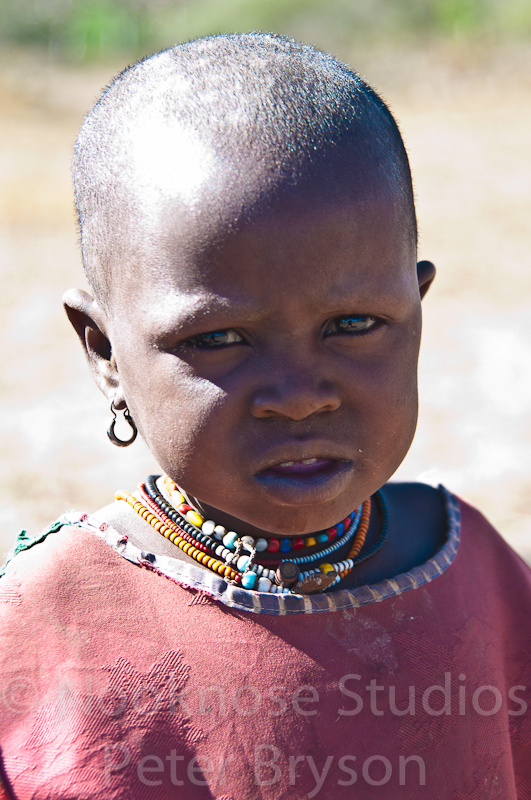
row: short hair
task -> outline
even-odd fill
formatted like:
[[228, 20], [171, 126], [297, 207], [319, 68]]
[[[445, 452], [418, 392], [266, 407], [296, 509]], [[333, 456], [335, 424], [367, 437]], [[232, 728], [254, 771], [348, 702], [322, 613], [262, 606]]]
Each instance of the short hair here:
[[125, 69], [109, 85], [86, 118], [76, 143], [73, 161], [74, 188], [83, 263], [87, 278], [97, 298], [104, 304], [110, 289], [109, 264], [127, 250], [132, 218], [139, 213], [127, 184], [131, 175], [130, 144], [137, 120], [147, 114], [164, 124], [181, 126], [216, 151], [223, 163], [242, 166], [250, 161], [261, 165], [279, 181], [294, 182], [319, 170], [331, 153], [352, 145], [363, 153], [387, 180], [406, 215], [406, 222], [416, 242], [417, 231], [412, 182], [407, 154], [396, 122], [386, 104], [358, 74], [326, 53], [279, 35], [254, 33], [212, 36], [180, 44], [145, 59]]

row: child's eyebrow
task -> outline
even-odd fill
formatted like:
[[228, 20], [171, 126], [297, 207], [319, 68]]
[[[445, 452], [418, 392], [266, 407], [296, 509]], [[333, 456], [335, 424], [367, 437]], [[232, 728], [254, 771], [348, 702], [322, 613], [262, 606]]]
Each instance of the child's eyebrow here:
[[175, 300], [162, 314], [158, 308], [156, 313], [148, 316], [151, 338], [156, 339], [162, 339], [168, 336], [178, 336], [180, 332], [202, 327], [202, 324], [217, 324], [217, 320], [225, 326], [232, 320], [240, 320], [255, 321], [264, 316], [265, 311], [255, 302], [247, 302], [233, 298], [229, 299], [218, 295], [207, 293], [175, 296]]

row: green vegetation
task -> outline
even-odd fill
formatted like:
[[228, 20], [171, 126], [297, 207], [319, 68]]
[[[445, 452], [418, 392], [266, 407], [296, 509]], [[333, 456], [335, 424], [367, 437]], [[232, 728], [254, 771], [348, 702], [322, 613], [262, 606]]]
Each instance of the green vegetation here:
[[478, 39], [496, 42], [508, 39], [531, 37], [531, 5], [528, 0], [382, 0], [0, 0], [0, 41], [9, 44], [44, 48], [54, 55], [74, 61], [91, 61], [120, 54], [133, 58], [196, 36], [225, 31], [272, 30], [314, 42], [320, 46], [337, 51], [354, 44], [392, 39], [396, 40], [445, 38]]

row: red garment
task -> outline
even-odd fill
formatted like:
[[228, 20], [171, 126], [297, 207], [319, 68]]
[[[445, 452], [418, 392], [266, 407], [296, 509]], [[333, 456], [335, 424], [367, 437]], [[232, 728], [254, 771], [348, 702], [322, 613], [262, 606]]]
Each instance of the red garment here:
[[446, 569], [428, 564], [371, 589], [352, 590], [350, 607], [340, 608], [348, 593], [335, 592], [339, 610], [306, 613], [254, 613], [224, 605], [210, 595], [162, 576], [145, 553], [135, 566], [90, 529], [64, 526], [12, 560], [0, 585], [1, 696], [0, 701], [0, 744], [7, 795], [23, 800], [82, 798], [251, 800], [373, 798], [380, 800], [483, 800], [531, 798], [531, 721], [527, 712], [531, 683], [531, 571], [476, 510], [461, 502], [461, 539], [455, 558], [445, 555]]

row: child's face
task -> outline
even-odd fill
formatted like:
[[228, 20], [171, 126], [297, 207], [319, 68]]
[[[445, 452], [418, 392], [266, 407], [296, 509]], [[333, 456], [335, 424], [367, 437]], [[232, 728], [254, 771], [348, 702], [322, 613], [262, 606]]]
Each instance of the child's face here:
[[[389, 479], [403, 459], [412, 441], [417, 419], [417, 361], [421, 327], [420, 295], [415, 264], [415, 246], [405, 219], [406, 211], [394, 208], [385, 190], [364, 178], [355, 198], [351, 188], [336, 191], [337, 201], [324, 204], [317, 189], [294, 189], [289, 197], [232, 229], [199, 205], [193, 213], [176, 210], [171, 203], [152, 240], [157, 242], [144, 269], [137, 267], [133, 279], [123, 270], [116, 270], [108, 329], [121, 388], [141, 433], [163, 469], [220, 521], [240, 520], [239, 531], [257, 529], [295, 535], [322, 529], [336, 523]], [[154, 264], [158, 275], [148, 277]]]

